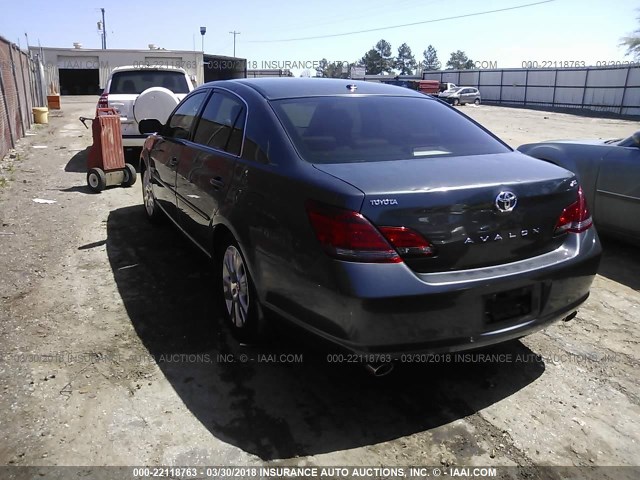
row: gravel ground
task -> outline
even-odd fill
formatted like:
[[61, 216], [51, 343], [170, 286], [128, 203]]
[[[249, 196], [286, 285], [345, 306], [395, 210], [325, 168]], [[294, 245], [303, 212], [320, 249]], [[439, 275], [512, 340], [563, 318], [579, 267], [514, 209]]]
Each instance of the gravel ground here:
[[[560, 478], [560, 472], [542, 466], [640, 466], [640, 325], [640, 256], [635, 247], [604, 238], [605, 255], [590, 298], [572, 322], [556, 324], [541, 333], [485, 351], [486, 356], [431, 364], [400, 364], [392, 375], [378, 380], [357, 366], [326, 362], [326, 346], [285, 325], [277, 324], [268, 342], [258, 348], [239, 345], [229, 337], [216, 312], [209, 267], [199, 252], [169, 226], [152, 227], [144, 219], [139, 180], [132, 188], [110, 188], [100, 194], [91, 194], [85, 184], [85, 161], [92, 134], [78, 120], [79, 115], [92, 116], [97, 97], [63, 97], [63, 110], [50, 114], [50, 124], [35, 129], [0, 166], [0, 423], [0, 465], [24, 466], [181, 465], [410, 466], [518, 466], [519, 470], [504, 470], [500, 475], [516, 477], [525, 471], [529, 478]], [[640, 128], [636, 122], [486, 106], [461, 108], [514, 147], [526, 142], [553, 138], [620, 137]], [[585, 469], [576, 478], [637, 478], [639, 470]], [[2, 479], [16, 471], [4, 469]]]

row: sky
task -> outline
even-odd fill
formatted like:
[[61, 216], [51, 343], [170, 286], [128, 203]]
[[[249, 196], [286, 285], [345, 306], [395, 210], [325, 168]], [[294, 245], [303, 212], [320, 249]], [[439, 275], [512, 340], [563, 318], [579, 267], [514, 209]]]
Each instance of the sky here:
[[[633, 61], [619, 44], [622, 37], [640, 28], [640, 0], [485, 0], [425, 0], [321, 0], [268, 2], [253, 0], [236, 0], [232, 2], [217, 2], [194, 0], [161, 7], [161, 2], [146, 0], [91, 0], [55, 2], [48, 0], [25, 0], [21, 2], [3, 1], [0, 11], [0, 36], [26, 47], [26, 34], [30, 43], [50, 47], [72, 47], [74, 42], [80, 42], [86, 48], [101, 48], [101, 39], [96, 24], [101, 18], [100, 8], [105, 7], [108, 48], [147, 49], [150, 42], [168, 50], [200, 50], [203, 40], [205, 53], [232, 56], [234, 47], [232, 31], [241, 32], [236, 37], [236, 56], [246, 58], [254, 68], [268, 68], [267, 62], [316, 62], [322, 58], [332, 61], [354, 61], [359, 59], [382, 38], [390, 42], [394, 56], [402, 42], [408, 44], [417, 60], [422, 60], [422, 53], [431, 43], [436, 49], [440, 60], [444, 65], [453, 51], [462, 50], [474, 61], [499, 68], [523, 67], [523, 62], [584, 62], [587, 66], [600, 62]], [[514, 9], [478, 15], [478, 13], [509, 8]], [[203, 39], [200, 34], [201, 25], [208, 29]], [[513, 8], [533, 3], [539, 4], [518, 8]], [[396, 27], [419, 22], [415, 25]]]

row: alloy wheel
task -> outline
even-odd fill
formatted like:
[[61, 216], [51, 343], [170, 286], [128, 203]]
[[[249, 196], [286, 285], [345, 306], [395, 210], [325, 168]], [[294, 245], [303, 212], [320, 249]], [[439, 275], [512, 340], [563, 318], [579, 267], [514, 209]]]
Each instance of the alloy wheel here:
[[143, 199], [146, 211], [148, 216], [151, 217], [153, 216], [155, 207], [155, 201], [153, 195], [150, 172], [150, 168], [146, 168], [144, 172], [143, 177]]
[[229, 245], [226, 250], [224, 255], [222, 269], [222, 277], [224, 297], [226, 308], [232, 324], [238, 328], [242, 328], [246, 325], [249, 314], [250, 297], [248, 275], [244, 261], [238, 249], [233, 245]]

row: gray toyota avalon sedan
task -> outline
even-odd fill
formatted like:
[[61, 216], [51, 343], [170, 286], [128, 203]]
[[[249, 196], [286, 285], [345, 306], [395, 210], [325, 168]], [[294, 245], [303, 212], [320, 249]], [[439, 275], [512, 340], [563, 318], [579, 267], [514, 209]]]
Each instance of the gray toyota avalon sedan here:
[[271, 311], [353, 352], [398, 355], [409, 352], [434, 352], [464, 350], [521, 337], [561, 319], [569, 319], [587, 298], [602, 252], [580, 185], [572, 172], [513, 150], [481, 126], [441, 101], [405, 88], [347, 80], [277, 78], [232, 80], [208, 83], [194, 90], [177, 106], [164, 125], [151, 118], [140, 122], [141, 133], [150, 133], [141, 156], [143, 198], [146, 214], [153, 221], [167, 217], [212, 260], [221, 310], [234, 334], [245, 341], [261, 332], [265, 310]]

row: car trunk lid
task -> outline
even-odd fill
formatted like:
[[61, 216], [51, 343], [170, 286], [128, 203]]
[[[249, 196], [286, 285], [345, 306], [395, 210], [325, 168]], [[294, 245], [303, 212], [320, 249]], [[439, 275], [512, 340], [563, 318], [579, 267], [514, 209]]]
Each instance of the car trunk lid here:
[[360, 213], [378, 227], [389, 226], [408, 227], [420, 233], [434, 246], [435, 255], [428, 257], [404, 258], [405, 262], [417, 272], [431, 272], [467, 269], [507, 263], [542, 254], [557, 248], [562, 244], [563, 237], [554, 235], [555, 226], [564, 208], [575, 202], [578, 185], [572, 173], [554, 165], [528, 157], [517, 152], [472, 156], [419, 158], [404, 161], [331, 164], [315, 164], [316, 168], [359, 188], [366, 195]]

